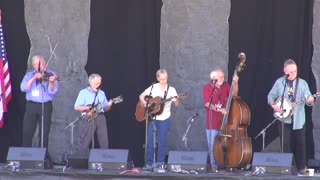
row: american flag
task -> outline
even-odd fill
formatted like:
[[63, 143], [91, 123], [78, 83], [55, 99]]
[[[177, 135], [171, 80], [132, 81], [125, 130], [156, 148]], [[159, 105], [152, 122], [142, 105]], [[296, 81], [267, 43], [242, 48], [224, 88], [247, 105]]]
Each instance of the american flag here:
[[11, 99], [12, 95], [11, 85], [10, 78], [9, 68], [8, 63], [6, 56], [5, 42], [4, 37], [3, 27], [1, 21], [1, 9], [0, 12], [0, 82], [1, 80], [0, 87], [0, 128], [3, 126], [4, 122], [3, 113], [6, 112], [7, 112], [7, 105]]

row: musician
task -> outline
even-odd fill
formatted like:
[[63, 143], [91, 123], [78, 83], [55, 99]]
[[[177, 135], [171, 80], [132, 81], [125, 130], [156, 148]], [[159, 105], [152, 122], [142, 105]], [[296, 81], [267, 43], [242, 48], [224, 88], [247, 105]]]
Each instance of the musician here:
[[[227, 113], [225, 107], [229, 94], [230, 88], [230, 84], [224, 80], [224, 72], [220, 69], [216, 69], [210, 72], [210, 77], [211, 81], [203, 87], [203, 96], [204, 104], [206, 112], [206, 132], [208, 148], [208, 153], [210, 157], [210, 161], [212, 170], [214, 173], [217, 169], [217, 165], [214, 158], [213, 151], [213, 146], [215, 138], [220, 132], [221, 125], [221, 121], [224, 115]], [[239, 77], [235, 75], [233, 78], [234, 84], [233, 95], [237, 95], [238, 91], [238, 81]]]
[[[164, 69], [160, 69], [156, 72], [156, 76], [158, 83], [152, 85], [143, 91], [139, 96], [140, 101], [146, 106], [147, 106], [146, 96], [150, 96], [155, 97], [159, 96], [165, 99], [172, 98], [171, 101], [164, 102], [164, 107], [162, 113], [153, 117], [148, 121], [147, 134], [147, 140], [146, 161], [146, 167], [148, 168], [155, 167], [159, 166], [160, 167], [165, 164], [166, 149], [168, 132], [170, 127], [171, 119], [170, 117], [171, 113], [170, 109], [173, 102], [177, 108], [179, 105], [179, 101], [177, 97], [178, 95], [175, 88], [167, 84], [168, 78], [168, 72]], [[156, 162], [154, 162], [154, 142], [153, 140], [154, 136], [153, 132], [156, 132], [156, 137], [158, 145], [158, 150], [157, 155]]]
[[[284, 120], [283, 143], [283, 152], [290, 152], [294, 154], [297, 169], [300, 173], [304, 173], [304, 169], [306, 165], [306, 140], [305, 120], [306, 122], [304, 105], [306, 104], [310, 106], [314, 104], [314, 98], [311, 94], [307, 82], [301, 78], [297, 77], [297, 66], [294, 60], [289, 59], [284, 62], [284, 71], [285, 75], [277, 79], [267, 97], [269, 105], [273, 108], [274, 112], [284, 112], [280, 107], [279, 103], [275, 103], [277, 99], [283, 97], [291, 102], [304, 99], [306, 96], [306, 103], [300, 104], [295, 106], [294, 108], [292, 117]], [[279, 122], [279, 129], [280, 139], [282, 139], [281, 136], [282, 126]]]
[[[37, 122], [39, 126], [39, 137], [42, 133], [41, 131], [42, 123], [42, 117], [43, 115], [43, 147], [48, 148], [48, 144], [49, 134], [51, 124], [52, 108], [53, 110], [52, 102], [54, 98], [58, 91], [58, 85], [57, 74], [51, 70], [45, 69], [46, 63], [42, 56], [37, 55], [32, 57], [32, 62], [33, 70], [26, 73], [20, 85], [21, 92], [26, 92], [26, 101], [27, 99], [26, 110], [24, 116], [23, 124], [23, 128], [22, 147], [32, 147], [32, 139], [36, 129]], [[53, 75], [46, 79], [42, 78], [44, 71]], [[44, 107], [44, 111], [42, 113], [42, 102]], [[41, 137], [38, 139], [41, 140]]]
[[81, 124], [80, 132], [81, 132], [80, 142], [79, 153], [87, 153], [92, 142], [92, 136], [95, 132], [96, 134], [100, 149], [108, 149], [108, 138], [106, 118], [104, 115], [104, 112], [109, 111], [113, 103], [113, 100], [108, 100], [104, 91], [99, 88], [101, 84], [102, 78], [99, 74], [92, 73], [88, 78], [89, 86], [85, 88], [80, 91], [74, 105], [74, 110], [81, 112], [85, 112], [91, 114], [92, 112], [92, 116], [88, 119], [82, 118], [84, 119]]

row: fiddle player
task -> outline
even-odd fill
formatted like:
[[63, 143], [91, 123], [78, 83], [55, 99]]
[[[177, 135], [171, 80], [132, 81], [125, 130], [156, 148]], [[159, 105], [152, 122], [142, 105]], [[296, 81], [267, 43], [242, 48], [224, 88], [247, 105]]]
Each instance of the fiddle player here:
[[[42, 56], [37, 55], [32, 57], [32, 62], [33, 70], [26, 73], [20, 85], [21, 92], [26, 92], [26, 98], [27, 102], [26, 106], [26, 110], [24, 114], [23, 125], [23, 130], [22, 145], [25, 147], [32, 147], [32, 139], [38, 122], [39, 128], [39, 137], [41, 134], [41, 128], [43, 125], [43, 147], [48, 148], [48, 144], [49, 134], [51, 123], [51, 119], [53, 107], [52, 102], [54, 98], [58, 91], [58, 85], [57, 74], [51, 70], [45, 69], [46, 63]], [[51, 74], [51, 76], [45, 79], [42, 77], [45, 71]], [[42, 102], [44, 106], [44, 110], [42, 115]], [[42, 126], [42, 117], [43, 116], [44, 123]], [[41, 136], [39, 139], [41, 140]]]
[[98, 142], [101, 149], [108, 149], [108, 136], [106, 118], [103, 112], [109, 111], [113, 103], [112, 99], [108, 100], [104, 91], [99, 88], [101, 84], [102, 78], [99, 74], [92, 73], [88, 78], [89, 86], [85, 88], [80, 91], [74, 105], [74, 110], [81, 112], [92, 112], [92, 110], [96, 111], [97, 115], [93, 116], [88, 119], [82, 118], [84, 119], [81, 123], [80, 132], [81, 130], [80, 144], [79, 148], [80, 148], [78, 153], [82, 153], [84, 154], [88, 152], [90, 145], [92, 141], [92, 136], [96, 132]]
[[[217, 168], [217, 165], [214, 158], [213, 152], [213, 148], [215, 137], [219, 134], [221, 126], [221, 121], [224, 115], [227, 113], [224, 107], [226, 105], [229, 94], [230, 88], [230, 84], [224, 80], [224, 72], [220, 69], [216, 69], [210, 72], [210, 77], [211, 81], [203, 87], [203, 99], [206, 112], [206, 132], [208, 148], [208, 152], [210, 159], [210, 161], [212, 172], [216, 172]], [[237, 95], [238, 91], [238, 76], [235, 75], [233, 78], [234, 84], [233, 95]]]
[[309, 106], [314, 105], [314, 98], [311, 94], [307, 82], [301, 78], [297, 77], [297, 66], [294, 60], [288, 58], [284, 63], [284, 70], [285, 75], [277, 79], [274, 84], [267, 97], [268, 103], [272, 108], [276, 112], [282, 112], [282, 109], [275, 103], [277, 99], [283, 97], [291, 102], [299, 101], [306, 98], [306, 103], [297, 104], [294, 108], [293, 115], [289, 118], [283, 120], [284, 124], [283, 134], [283, 138], [282, 137], [282, 123], [278, 123], [278, 128], [280, 136], [280, 141], [281, 145], [283, 140], [283, 152], [293, 153], [295, 160], [297, 169], [299, 173], [304, 174], [304, 169], [306, 165], [306, 136], [305, 123], [306, 119], [305, 112], [305, 104]]
[[[163, 168], [163, 165], [165, 165], [166, 148], [167, 144], [167, 138], [170, 127], [171, 121], [171, 113], [170, 109], [173, 102], [177, 108], [179, 105], [178, 95], [175, 88], [167, 84], [168, 76], [168, 72], [164, 69], [159, 69], [156, 73], [156, 77], [159, 82], [152, 85], [143, 91], [139, 96], [139, 100], [143, 103], [146, 108], [147, 102], [145, 98], [150, 95], [153, 97], [159, 96], [163, 99], [167, 99], [172, 98], [171, 100], [164, 103], [164, 107], [162, 113], [159, 114], [153, 117], [151, 121], [148, 121], [147, 130], [147, 137], [146, 160], [146, 168], [150, 169], [156, 167]], [[157, 156], [154, 163], [154, 157], [155, 153], [154, 148], [154, 134], [152, 134], [156, 132], [156, 142], [158, 143], [158, 147]]]

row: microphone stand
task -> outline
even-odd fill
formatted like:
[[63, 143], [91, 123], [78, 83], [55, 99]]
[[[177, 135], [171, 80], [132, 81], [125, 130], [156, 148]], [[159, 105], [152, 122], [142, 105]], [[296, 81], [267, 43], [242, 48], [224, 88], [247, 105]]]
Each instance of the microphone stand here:
[[[90, 119], [92, 127], [91, 126], [92, 130], [92, 135], [91, 133], [92, 143], [91, 141], [92, 145], [93, 150], [94, 148], [95, 143], [94, 140], [94, 132], [95, 134], [94, 129], [95, 129], [94, 120], [94, 114], [92, 113], [91, 119]], [[99, 89], [98, 87], [97, 90], [98, 91], [96, 91], [94, 99], [91, 105], [92, 110], [91, 108], [92, 112], [94, 109], [93, 109], [95, 104], [95, 100], [96, 100]]]
[[71, 142], [70, 154], [73, 154], [74, 140], [74, 130], [75, 124], [82, 118], [78, 117], [76, 119], [67, 125], [64, 129], [65, 130], [69, 128], [70, 126], [71, 128], [71, 140], [70, 144]]
[[265, 148], [265, 138], [266, 130], [278, 119], [275, 119], [270, 123], [263, 129], [261, 130], [263, 131], [259, 131], [261, 132], [257, 135], [256, 136], [254, 139], [257, 139], [261, 134], [262, 136], [262, 141], [263, 143], [262, 150], [266, 149]]
[[[284, 122], [282, 119], [281, 124], [281, 152], [284, 152], [283, 147], [283, 143], [284, 139], [283, 135], [284, 137]], [[286, 75], [284, 86], [283, 92], [281, 98], [280, 109], [283, 109], [283, 105], [284, 97], [285, 90], [287, 83], [287, 78], [288, 78]], [[283, 115], [283, 112], [282, 113]]]
[[187, 135], [189, 131], [189, 129], [190, 129], [195, 117], [195, 115], [192, 115], [187, 121], [188, 126], [185, 133], [184, 134], [182, 138], [182, 142], [183, 140], [185, 142], [185, 146], [189, 152], [189, 149], [187, 145]]
[[[217, 81], [218, 80], [213, 80], [213, 83], [209, 83], [212, 85], [212, 89], [209, 102], [209, 124], [210, 128], [209, 130], [209, 134], [210, 148], [209, 146], [210, 151], [209, 154], [210, 152], [209, 157], [212, 158], [213, 158], [213, 154], [212, 149], [213, 151], [212, 136], [212, 110], [210, 108], [212, 104], [214, 89], [215, 91], [215, 85]], [[212, 153], [212, 157], [211, 155]], [[210, 161], [212, 161], [211, 159]]]
[[[44, 146], [43, 142], [44, 140], [43, 141], [44, 135], [44, 99], [43, 94], [46, 90], [44, 82], [44, 74], [45, 70], [47, 67], [54, 52], [58, 44], [58, 42], [57, 42], [52, 52], [51, 53], [51, 54], [48, 61], [42, 71], [41, 68], [41, 62], [39, 59], [39, 63], [38, 72], [40, 72], [42, 76], [41, 79], [41, 86], [43, 87], [43, 91], [41, 96], [42, 100], [41, 105], [41, 125], [42, 123], [41, 128], [41, 148], [45, 147]], [[46, 148], [48, 148], [47, 146]], [[48, 135], [49, 137], [49, 134]], [[48, 149], [47, 150], [48, 152]]]
[[[155, 83], [152, 83], [150, 92], [148, 96], [150, 97], [147, 98], [146, 105], [144, 114], [145, 118], [145, 124], [146, 122], [145, 127], [145, 155], [144, 153], [145, 159], [145, 163], [146, 165], [147, 158], [147, 154], [148, 138], [148, 132], [149, 116], [149, 110], [150, 110], [148, 106], [149, 106], [149, 101], [152, 96], [152, 92], [154, 84]], [[155, 153], [154, 155], [154, 161], [155, 159]]]
[[[41, 87], [43, 88], [43, 92], [41, 94], [41, 99], [42, 97], [41, 104], [41, 148], [45, 147], [44, 146], [44, 139], [43, 141], [44, 137], [44, 93], [46, 90], [44, 82], [44, 70], [41, 71], [40, 68], [39, 68], [40, 71], [42, 76], [41, 79]], [[40, 60], [39, 62], [39, 67], [40, 67]], [[47, 146], [46, 148], [48, 148]]]

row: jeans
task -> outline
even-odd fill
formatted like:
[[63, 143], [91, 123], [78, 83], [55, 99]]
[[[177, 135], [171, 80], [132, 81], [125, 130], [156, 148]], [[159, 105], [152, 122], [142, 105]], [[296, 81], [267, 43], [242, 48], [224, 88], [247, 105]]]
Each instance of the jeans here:
[[[170, 126], [171, 122], [169, 118], [165, 120], [150, 120], [148, 123], [147, 136], [147, 161], [147, 165], [151, 166], [155, 164], [160, 165], [166, 164], [165, 163], [166, 150], [168, 133]], [[155, 133], [155, 138], [158, 145], [157, 155], [155, 161], [157, 162], [154, 162], [154, 153], [155, 155], [154, 146], [154, 131]]]
[[[210, 157], [210, 162], [212, 167], [216, 167], [218, 165], [215, 162], [214, 156], [213, 153], [213, 148], [215, 137], [219, 134], [220, 130], [213, 129], [209, 130], [211, 129], [206, 129], [207, 142], [208, 146], [208, 153]], [[211, 138], [210, 135], [210, 131], [211, 133]]]

